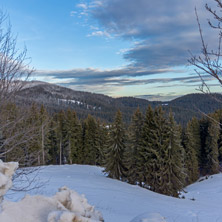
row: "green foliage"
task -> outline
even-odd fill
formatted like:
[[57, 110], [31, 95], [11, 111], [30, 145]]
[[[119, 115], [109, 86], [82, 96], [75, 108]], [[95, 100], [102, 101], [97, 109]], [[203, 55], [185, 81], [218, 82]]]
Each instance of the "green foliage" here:
[[80, 163], [79, 158], [81, 158], [81, 148], [82, 150], [81, 143], [81, 132], [82, 134], [81, 124], [80, 124], [76, 114], [74, 111], [69, 110], [66, 112], [65, 121], [65, 127], [67, 143], [67, 159], [68, 163], [72, 164], [73, 163]]
[[219, 161], [218, 156], [219, 158], [218, 147], [219, 133], [220, 129], [219, 127], [219, 123], [212, 118], [214, 117], [209, 116], [209, 118], [203, 118], [200, 122], [200, 127], [201, 147], [201, 152], [200, 167], [200, 171], [202, 175], [218, 173], [219, 171]]
[[208, 174], [214, 174], [219, 172], [219, 164], [218, 155], [219, 157], [218, 150], [218, 142], [217, 144], [219, 137], [219, 124], [213, 120], [209, 120], [208, 133], [206, 140], [206, 145], [205, 149], [206, 155], [206, 165], [205, 163], [206, 169]]
[[183, 139], [182, 137], [183, 142], [182, 143], [184, 147], [185, 151], [185, 156], [184, 161], [186, 172], [186, 184], [189, 184], [195, 182], [199, 177], [199, 166], [198, 157], [200, 154], [200, 150], [199, 152], [200, 146], [198, 149], [197, 146], [197, 140], [199, 143], [200, 139], [200, 135], [198, 133], [197, 135], [194, 133], [196, 129], [195, 126], [195, 120], [191, 120], [187, 125], [185, 132], [183, 132]]
[[[162, 158], [159, 175], [160, 173], [160, 183], [158, 188], [157, 189], [158, 192], [172, 196], [177, 197], [178, 197], [178, 191], [179, 191], [183, 188], [185, 175], [183, 165], [183, 149], [181, 145], [180, 134], [180, 133], [179, 129], [174, 120], [173, 115], [174, 114], [170, 113], [169, 118], [163, 127], [165, 128], [163, 132], [162, 133], [163, 137], [167, 137], [161, 141], [160, 142], [165, 145], [160, 147], [160, 154]], [[160, 110], [160, 114], [163, 115], [161, 112]]]
[[99, 136], [99, 127], [95, 119], [90, 115], [89, 114], [87, 118], [84, 122], [83, 129], [84, 133], [82, 134], [84, 135], [83, 139], [83, 143], [84, 163], [92, 165], [98, 165], [98, 161], [100, 153]]
[[105, 172], [107, 172], [109, 177], [117, 179], [123, 179], [125, 175], [124, 157], [125, 147], [125, 141], [126, 135], [125, 137], [125, 132], [122, 121], [122, 115], [120, 111], [119, 110], [116, 114], [115, 120], [111, 128], [109, 136], [109, 141], [106, 152]]
[[131, 125], [129, 129], [129, 141], [126, 152], [126, 161], [128, 170], [127, 174], [127, 178], [129, 182], [129, 183], [134, 184], [138, 183], [141, 185], [143, 181], [143, 177], [144, 176], [140, 175], [143, 171], [144, 166], [143, 165], [143, 161], [140, 156], [139, 154], [142, 143], [142, 138], [143, 120], [143, 116], [139, 109], [139, 107], [134, 114], [132, 118]]
[[[69, 109], [56, 113], [49, 114], [46, 110], [44, 106], [39, 107], [34, 103], [24, 111], [12, 103], [6, 105], [0, 112], [0, 124], [7, 123], [7, 127], [2, 127], [0, 131], [0, 151], [1, 159], [8, 161], [19, 161], [21, 166], [28, 166], [50, 164], [87, 164], [104, 166], [109, 177], [126, 181], [132, 184], [137, 184], [153, 191], [168, 195], [177, 197], [179, 192], [184, 186], [197, 180], [200, 175], [219, 173], [219, 163], [222, 159], [222, 110], [218, 111], [214, 114], [200, 120], [193, 118], [183, 129], [175, 123], [173, 113], [166, 114], [161, 107], [154, 108], [148, 107], [144, 116], [139, 108], [136, 110], [131, 119], [131, 123], [127, 131], [124, 126], [121, 111], [117, 111], [114, 122], [110, 125], [102, 122], [89, 115], [84, 121], [80, 122], [75, 112]], [[27, 114], [23, 118], [19, 119], [23, 111]], [[132, 106], [136, 105], [136, 101], [131, 100]]]

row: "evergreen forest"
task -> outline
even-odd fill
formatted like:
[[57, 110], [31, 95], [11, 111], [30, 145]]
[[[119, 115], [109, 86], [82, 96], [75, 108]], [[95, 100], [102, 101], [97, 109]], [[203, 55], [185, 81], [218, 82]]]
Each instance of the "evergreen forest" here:
[[5, 161], [18, 161], [22, 167], [38, 166], [45, 165], [80, 164], [95, 165], [104, 167], [104, 173], [109, 177], [146, 188], [155, 192], [172, 196], [178, 197], [182, 189], [186, 186], [196, 181], [202, 176], [210, 175], [220, 172], [220, 163], [222, 160], [222, 110], [217, 111], [200, 119], [192, 118], [184, 128], [175, 122], [173, 112], [165, 113], [161, 106], [154, 108], [148, 105], [145, 115], [141, 112], [139, 108], [132, 115], [130, 124], [126, 125], [123, 121], [123, 117], [121, 111], [116, 112], [115, 118], [111, 124], [102, 121], [90, 115], [81, 121], [75, 111], [69, 109], [53, 113], [48, 113], [45, 107], [34, 104], [24, 110], [13, 103], [8, 103], [0, 113], [2, 126], [0, 130], [0, 158]]

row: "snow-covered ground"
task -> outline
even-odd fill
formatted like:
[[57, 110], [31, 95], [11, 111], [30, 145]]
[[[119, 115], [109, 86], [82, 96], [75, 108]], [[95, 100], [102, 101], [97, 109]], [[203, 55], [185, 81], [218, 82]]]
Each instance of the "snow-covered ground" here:
[[[65, 186], [76, 191], [80, 194], [84, 194], [90, 204], [102, 213], [105, 220], [105, 222], [159, 222], [163, 221], [172, 222], [222, 222], [222, 174], [215, 175], [201, 182], [198, 182], [186, 188], [187, 193], [183, 194], [185, 199], [172, 198], [170, 197], [154, 193], [142, 188], [105, 177], [104, 173], [101, 171], [104, 169], [95, 166], [75, 165], [65, 165], [61, 166], [49, 166], [43, 167], [39, 175], [42, 181], [48, 181], [43, 188], [28, 192], [33, 195], [39, 194], [49, 196], [53, 196], [58, 190], [58, 188]], [[11, 201], [17, 201], [24, 196], [24, 193], [10, 193], [5, 197]]]

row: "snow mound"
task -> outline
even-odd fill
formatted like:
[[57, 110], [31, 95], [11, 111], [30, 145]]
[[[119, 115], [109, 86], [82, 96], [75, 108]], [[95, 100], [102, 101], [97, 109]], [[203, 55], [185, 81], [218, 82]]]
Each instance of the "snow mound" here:
[[13, 162], [5, 163], [0, 159], [0, 221], [5, 222], [59, 222], [100, 222], [104, 221], [102, 216], [100, 212], [95, 210], [93, 206], [89, 205], [85, 197], [80, 195], [76, 192], [65, 187], [60, 188], [56, 195], [52, 197], [38, 196], [34, 196], [26, 195], [22, 200], [18, 202], [2, 201], [5, 194], [11, 188], [12, 184], [12, 177], [15, 171], [18, 167], [18, 163]]
[[4, 201], [2, 204], [2, 211], [0, 214], [0, 221], [9, 222], [46, 222], [44, 221], [53, 222], [99, 222], [104, 221], [102, 216], [100, 212], [96, 211], [93, 206], [89, 205], [86, 198], [71, 190], [66, 187], [61, 187], [54, 197], [34, 196], [26, 195], [21, 201], [17, 202]]
[[132, 222], [166, 222], [165, 218], [163, 217], [158, 213], [148, 213], [150, 214], [145, 214], [138, 216], [131, 221]]
[[14, 162], [12, 162], [4, 163], [0, 158], [0, 204], [3, 199], [3, 197], [7, 191], [11, 188], [12, 184], [12, 177], [15, 171], [18, 167], [18, 163]]

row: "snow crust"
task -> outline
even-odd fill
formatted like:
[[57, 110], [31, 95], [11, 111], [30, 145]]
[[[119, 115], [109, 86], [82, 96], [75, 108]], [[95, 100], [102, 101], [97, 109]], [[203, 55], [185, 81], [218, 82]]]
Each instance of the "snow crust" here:
[[18, 167], [18, 163], [13, 162], [5, 163], [0, 160], [0, 208], [1, 206], [0, 215], [0, 221], [3, 222], [69, 222], [100, 222], [104, 221], [102, 216], [100, 212], [95, 210], [94, 207], [88, 204], [87, 200], [84, 195], [80, 195], [76, 192], [64, 186], [52, 197], [47, 197], [38, 195], [34, 196], [26, 195], [23, 199], [18, 202], [2, 201], [5, 194], [11, 188], [12, 184], [12, 177]]
[[104, 220], [100, 212], [96, 211], [93, 206], [89, 205], [86, 198], [71, 190], [66, 187], [61, 187], [54, 197], [34, 196], [26, 195], [22, 200], [18, 202], [14, 202], [6, 201], [2, 203], [2, 211], [0, 214], [0, 221], [9, 222], [46, 222], [44, 221], [51, 222], [99, 222]]
[[[78, 193], [84, 193], [89, 203], [102, 213], [105, 222], [176, 222], [222, 222], [222, 174], [218, 174], [191, 185], [185, 188], [186, 193], [182, 194], [186, 199], [174, 198], [152, 192], [143, 188], [108, 178], [103, 174], [103, 168], [93, 166], [79, 165], [64, 165], [60, 166], [44, 166], [39, 175], [42, 180], [49, 180], [43, 189], [29, 191], [30, 195], [40, 194], [50, 198], [44, 197], [48, 201], [56, 202], [50, 197], [54, 195], [59, 201], [61, 208], [51, 208], [46, 214], [44, 222], [58, 221], [67, 222], [73, 215], [69, 213], [72, 206], [68, 207], [65, 203], [66, 210], [63, 210], [64, 205], [62, 199], [56, 193], [59, 187], [67, 186]], [[18, 201], [24, 197], [25, 193], [14, 193], [8, 192], [5, 197], [11, 205], [12, 201]], [[20, 210], [17, 208], [12, 211], [19, 215], [20, 211], [30, 212], [32, 207], [27, 206], [27, 209]], [[94, 220], [96, 219], [80, 215], [85, 221]], [[39, 199], [35, 204], [36, 208], [43, 204]], [[0, 217], [0, 222], [9, 222]], [[41, 208], [40, 213], [44, 214], [45, 210]], [[22, 222], [26, 222], [29, 219], [23, 219]], [[30, 222], [34, 221], [34, 219], [28, 221]], [[4, 200], [4, 205], [7, 203]], [[68, 193], [65, 189], [64, 192]]]
[[7, 191], [11, 188], [12, 184], [12, 177], [15, 171], [18, 167], [18, 163], [14, 162], [12, 162], [4, 163], [0, 158], [0, 203], [2, 202], [3, 198], [3, 197]]
[[166, 222], [165, 218], [158, 213], [153, 213], [149, 214], [145, 214], [138, 216], [130, 222]]

